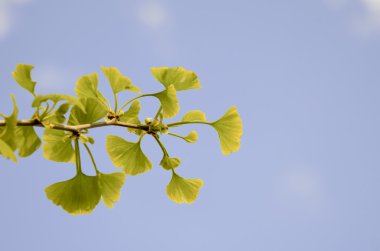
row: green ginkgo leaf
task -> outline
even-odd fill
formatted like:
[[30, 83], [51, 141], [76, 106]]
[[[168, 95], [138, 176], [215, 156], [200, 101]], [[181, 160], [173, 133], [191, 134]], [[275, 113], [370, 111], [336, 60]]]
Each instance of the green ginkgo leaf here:
[[122, 168], [126, 174], [132, 175], [136, 175], [151, 170], [152, 164], [150, 160], [146, 156], [143, 152], [140, 145], [141, 141], [135, 143], [127, 141], [120, 137], [112, 135], [108, 135], [106, 139], [106, 149], [109, 155], [111, 160], [116, 167]]
[[123, 112], [119, 117], [119, 121], [127, 123], [131, 123], [135, 124], [136, 122], [140, 123], [140, 121], [138, 117], [141, 108], [139, 99], [133, 102], [127, 111]]
[[34, 128], [33, 127], [25, 126], [18, 126], [16, 129], [17, 145], [18, 151], [18, 155], [21, 157], [27, 157], [34, 153], [37, 149], [38, 150], [41, 144], [41, 140], [40, 139], [36, 133]]
[[181, 162], [181, 159], [177, 158], [170, 157], [166, 155], [164, 155], [160, 163], [160, 164], [164, 169], [169, 170], [173, 169], [179, 166]]
[[167, 88], [171, 85], [175, 85], [174, 86], [177, 91], [196, 89], [201, 88], [201, 86], [197, 76], [193, 71], [187, 70], [182, 67], [158, 67], [156, 68], [151, 68], [151, 71], [155, 78]]
[[98, 77], [97, 73], [92, 73], [81, 77], [76, 83], [75, 90], [75, 92], [78, 98], [94, 98], [100, 101], [103, 105], [107, 106], [108, 102], [106, 98], [103, 95], [98, 89]]
[[53, 102], [53, 103], [57, 103], [61, 101], [65, 101], [72, 105], [78, 106], [83, 112], [85, 112], [85, 108], [84, 106], [79, 100], [72, 96], [63, 94], [48, 94], [46, 95], [39, 95], [34, 99], [32, 103], [32, 107], [34, 107], [38, 108], [41, 104], [43, 102], [45, 102], [49, 100]]
[[215, 128], [219, 136], [222, 153], [226, 155], [239, 150], [240, 146], [240, 142], [243, 131], [242, 126], [242, 121], [237, 110], [235, 106], [232, 106], [220, 119], [210, 124]]
[[169, 85], [167, 89], [161, 92], [152, 95], [159, 99], [162, 106], [163, 113], [163, 117], [165, 118], [169, 118], [173, 117], [178, 113], [180, 108], [179, 105], [175, 87], [173, 85]]
[[113, 208], [113, 204], [119, 201], [120, 197], [120, 191], [124, 183], [126, 175], [123, 173], [118, 172], [109, 174], [104, 174], [99, 172], [98, 174], [98, 178], [99, 186], [101, 193], [103, 201], [106, 205], [107, 207], [112, 208]]
[[80, 101], [83, 105], [85, 108], [85, 112], [82, 111], [78, 106], [74, 106], [71, 110], [69, 119], [68, 124], [73, 125], [92, 123], [97, 121], [106, 116], [108, 112], [107, 107], [105, 106], [96, 99], [92, 98], [81, 98]]
[[[140, 102], [141, 101], [137, 100], [133, 102], [128, 110], [119, 115], [119, 121], [123, 122], [137, 125], [141, 125], [141, 122], [138, 116], [140, 112]], [[132, 128], [128, 128], [128, 131], [134, 133], [138, 135], [140, 135], [142, 131], [137, 129]]]
[[45, 190], [47, 198], [52, 201], [55, 205], [60, 206], [66, 211], [71, 214], [75, 215], [84, 214], [89, 214], [96, 207], [100, 200], [101, 196], [101, 191], [99, 187], [98, 178], [97, 176], [88, 176], [82, 173], [83, 172], [78, 172], [74, 178], [64, 181], [53, 184], [46, 188]]
[[44, 129], [43, 143], [44, 142], [42, 149], [43, 149], [43, 155], [46, 159], [58, 162], [75, 162], [75, 153], [70, 139], [70, 135], [64, 131], [51, 129]]
[[190, 111], [187, 113], [185, 115], [181, 120], [181, 122], [187, 122], [200, 121], [204, 121], [208, 120], [206, 118], [206, 114], [199, 110], [192, 110], [194, 111]]
[[0, 155], [4, 156], [6, 158], [11, 160], [15, 162], [17, 162], [17, 159], [15, 154], [11, 147], [4, 141], [0, 139]]
[[170, 182], [167, 186], [166, 188], [166, 192], [169, 198], [173, 201], [179, 204], [185, 203], [189, 204], [194, 202], [198, 196], [199, 192], [203, 185], [203, 181], [200, 179], [187, 179], [180, 176], [174, 172], [173, 172], [171, 181]]
[[48, 115], [43, 119], [42, 123], [47, 124], [45, 123], [59, 124], [63, 124], [66, 120], [65, 114], [67, 113], [71, 105], [68, 103], [63, 103], [53, 112]]
[[106, 76], [110, 84], [112, 89], [115, 94], [122, 91], [127, 90], [134, 92], [141, 92], [139, 88], [133, 85], [130, 79], [122, 74], [116, 67], [101, 67], [103, 72]]
[[13, 151], [15, 151], [17, 147], [17, 143], [16, 132], [17, 125], [18, 109], [16, 101], [14, 96], [12, 94], [11, 99], [12, 97], [13, 107], [13, 111], [11, 115], [9, 116], [4, 116], [5, 123], [4, 127], [0, 128], [0, 139], [4, 141]]
[[190, 143], [194, 143], [198, 140], [198, 136], [197, 132], [193, 130], [194, 131], [191, 131], [185, 138], [184, 136], [184, 140], [185, 140]]
[[22, 87], [28, 91], [32, 94], [35, 95], [35, 88], [36, 82], [31, 79], [31, 72], [34, 67], [34, 66], [26, 64], [18, 64], [15, 69], [13, 73], [12, 71], [12, 75], [16, 82]]

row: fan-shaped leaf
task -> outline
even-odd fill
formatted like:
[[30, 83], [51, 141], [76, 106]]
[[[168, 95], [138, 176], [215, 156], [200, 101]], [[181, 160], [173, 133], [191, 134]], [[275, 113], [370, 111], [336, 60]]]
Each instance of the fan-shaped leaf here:
[[0, 139], [2, 140], [14, 151], [16, 150], [17, 146], [16, 130], [17, 124], [18, 109], [16, 101], [14, 96], [12, 94], [13, 109], [13, 113], [9, 116], [4, 116], [5, 123], [4, 127], [0, 128]]
[[135, 143], [126, 141], [122, 138], [112, 135], [108, 135], [106, 141], [106, 148], [109, 155], [113, 163], [116, 167], [123, 168], [126, 174], [135, 175], [151, 170], [152, 164], [150, 160], [146, 156], [143, 152], [140, 145], [140, 141]]
[[12, 72], [12, 75], [16, 82], [22, 87], [28, 91], [32, 94], [35, 95], [35, 88], [36, 82], [31, 79], [31, 71], [34, 67], [34, 66], [26, 64], [18, 64], [16, 67], [14, 72]]
[[66, 211], [74, 215], [85, 214], [89, 214], [96, 206], [98, 204], [101, 197], [101, 191], [99, 187], [98, 180], [98, 176], [88, 176], [80, 172], [74, 177], [74, 178], [51, 185], [45, 189], [46, 194], [48, 199], [52, 201], [55, 205], [60, 206]]
[[206, 114], [199, 110], [193, 110], [195, 111], [190, 111], [187, 113], [185, 115], [181, 120], [181, 122], [187, 122], [200, 121], [204, 121], [208, 120], [206, 118]]
[[[137, 125], [141, 125], [141, 122], [138, 116], [140, 112], [140, 102], [141, 101], [137, 100], [133, 102], [128, 110], [120, 115], [119, 120], [119, 121], [123, 122]], [[140, 135], [142, 131], [132, 128], [128, 128], [128, 131], [134, 133], [138, 135]]]
[[159, 67], [157, 68], [151, 68], [151, 71], [155, 78], [160, 82], [167, 88], [171, 85], [175, 85], [174, 86], [177, 91], [196, 89], [201, 88], [201, 86], [197, 76], [193, 71], [187, 70], [182, 67], [175, 67], [171, 68], [167, 67]]
[[119, 121], [127, 123], [136, 123], [136, 122], [140, 123], [140, 121], [138, 117], [141, 108], [139, 100], [135, 100], [131, 105], [128, 110], [121, 114], [119, 118]]
[[98, 89], [98, 77], [97, 73], [91, 73], [92, 74], [90, 74], [80, 77], [76, 83], [75, 92], [78, 98], [94, 98], [101, 102], [103, 105], [107, 106], [108, 102], [106, 98], [103, 95]]
[[218, 133], [220, 141], [221, 148], [223, 154], [229, 154], [233, 152], [238, 151], [240, 147], [240, 140], [243, 132], [242, 127], [242, 122], [238, 112], [235, 106], [233, 106], [218, 120], [210, 124], [215, 128]]
[[120, 191], [124, 183], [125, 179], [125, 175], [124, 173], [116, 172], [118, 173], [114, 173], [108, 174], [98, 173], [98, 178], [99, 186], [102, 196], [103, 201], [106, 205], [107, 207], [112, 208], [113, 208], [113, 204], [120, 200]]
[[69, 95], [61, 94], [50, 94], [46, 95], [38, 95], [34, 100], [32, 103], [32, 107], [38, 107], [42, 104], [41, 103], [49, 100], [53, 102], [53, 103], [57, 103], [61, 101], [65, 101], [72, 105], [78, 106], [83, 112], [85, 112], [85, 108], [83, 104], [77, 99], [76, 98]]
[[27, 157], [34, 153], [39, 148], [41, 144], [41, 140], [40, 139], [36, 133], [34, 128], [33, 127], [25, 126], [18, 126], [16, 129], [17, 144], [17, 148], [19, 149], [18, 153], [20, 157]]
[[170, 182], [167, 186], [166, 188], [166, 192], [170, 199], [175, 202], [180, 204], [185, 203], [189, 204], [195, 201], [197, 197], [199, 192], [203, 185], [203, 181], [200, 179], [187, 179], [180, 176], [173, 172], [172, 178]]
[[182, 161], [178, 158], [172, 158], [166, 155], [164, 155], [160, 163], [160, 164], [164, 169], [169, 170], [173, 169], [179, 166], [181, 162]]
[[71, 110], [69, 119], [68, 124], [73, 125], [83, 124], [96, 122], [97, 121], [106, 116], [108, 112], [107, 107], [105, 106], [96, 99], [92, 98], [84, 98], [80, 99], [81, 104], [82, 103], [85, 108], [85, 112], [82, 111], [78, 106], [74, 106]]
[[198, 135], [196, 131], [191, 131], [185, 138], [184, 136], [184, 140], [185, 140], [190, 143], [195, 143], [198, 139]]
[[65, 114], [67, 113], [71, 105], [68, 103], [64, 103], [60, 105], [58, 109], [57, 109], [53, 112], [45, 117], [42, 122], [45, 123], [59, 124], [63, 124], [66, 120]]
[[130, 79], [122, 74], [116, 67], [101, 67], [103, 72], [106, 76], [110, 84], [112, 89], [115, 94], [124, 90], [127, 90], [135, 92], [141, 92], [139, 88], [133, 85]]
[[153, 95], [157, 97], [159, 99], [162, 106], [163, 112], [163, 117], [165, 118], [169, 118], [173, 117], [178, 113], [180, 108], [179, 105], [176, 93], [176, 91], [173, 85], [171, 85], [167, 88], [168, 89], [161, 92], [154, 94]]
[[50, 129], [45, 129], [43, 139], [44, 143], [42, 148], [43, 150], [43, 155], [46, 159], [58, 162], [75, 162], [75, 154], [70, 138], [69, 140], [69, 135], [64, 132], [65, 131]]
[[0, 155], [3, 155], [5, 158], [10, 159], [15, 162], [17, 162], [17, 159], [15, 154], [10, 146], [4, 141], [0, 139]]

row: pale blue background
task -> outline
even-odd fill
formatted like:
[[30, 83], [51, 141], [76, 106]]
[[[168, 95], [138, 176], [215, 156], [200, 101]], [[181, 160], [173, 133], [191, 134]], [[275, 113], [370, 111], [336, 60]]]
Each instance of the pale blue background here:
[[[42, 158], [41, 149], [30, 159], [21, 159], [17, 165], [4, 159], [0, 159], [0, 250], [166, 250], [223, 250], [291, 251], [380, 250], [380, 122], [379, 118], [380, 66], [380, 24], [379, 1], [349, 0], [237, 1], [89, 1], [0, 0], [0, 111], [9, 114], [11, 110], [9, 94], [15, 93], [23, 118], [28, 118], [33, 110], [28, 108], [32, 97], [15, 84], [10, 74], [18, 62], [34, 64], [33, 78], [38, 81], [37, 93], [59, 92], [72, 94], [76, 79], [82, 75], [100, 70], [101, 65], [118, 67], [146, 92], [162, 90], [160, 84], [155, 82], [148, 69], [153, 66], [183, 66], [198, 73], [204, 89], [180, 93], [181, 116], [190, 109], [203, 109], [211, 120], [218, 118], [232, 105], [237, 105], [244, 123], [244, 133], [240, 151], [226, 157], [221, 154], [216, 133], [209, 128], [195, 126], [201, 139], [194, 146], [168, 137], [163, 139], [172, 155], [181, 157], [183, 162], [177, 172], [186, 177], [201, 177], [205, 184], [196, 203], [189, 205], [176, 205], [166, 197], [164, 190], [171, 176], [159, 166], [161, 151], [151, 139], [144, 140], [143, 148], [155, 164], [151, 172], [135, 177], [128, 177], [119, 203], [111, 210], [100, 204], [90, 216], [73, 217], [46, 199], [43, 189], [52, 183], [72, 177], [75, 171], [74, 165], [50, 162]], [[98, 143], [93, 148], [100, 168], [107, 172], [115, 171], [104, 149], [105, 134], [116, 133], [133, 140], [123, 129], [104, 128], [92, 131]], [[158, 102], [145, 99], [143, 116], [152, 116]], [[101, 88], [111, 98], [105, 77], [101, 76]], [[89, 159], [84, 157], [86, 170], [91, 170]], [[178, 131], [186, 134], [188, 127]], [[123, 100], [132, 96], [122, 95]]]

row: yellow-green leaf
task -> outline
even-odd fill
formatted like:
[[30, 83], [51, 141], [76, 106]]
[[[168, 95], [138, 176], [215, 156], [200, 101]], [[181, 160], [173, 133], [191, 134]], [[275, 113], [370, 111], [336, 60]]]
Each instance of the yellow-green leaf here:
[[17, 126], [16, 131], [17, 143], [18, 153], [20, 157], [27, 157], [34, 153], [39, 148], [41, 144], [41, 140], [40, 139], [36, 133], [34, 128], [33, 127], [25, 126]]
[[5, 123], [5, 127], [0, 128], [0, 139], [6, 142], [7, 145], [14, 151], [16, 150], [17, 146], [16, 130], [17, 124], [18, 109], [16, 101], [14, 96], [12, 94], [13, 109], [13, 113], [9, 116], [4, 116]]
[[45, 189], [46, 194], [48, 199], [52, 201], [55, 205], [60, 206], [66, 211], [71, 214], [75, 215], [84, 214], [89, 214], [96, 206], [98, 204], [101, 197], [101, 191], [99, 187], [98, 180], [98, 176], [88, 176], [80, 172], [74, 177], [74, 178], [51, 185]]
[[66, 120], [65, 114], [67, 113], [71, 105], [68, 103], [64, 103], [60, 105], [56, 110], [45, 117], [42, 122], [45, 123], [59, 124], [63, 124]]
[[78, 106], [81, 110], [85, 112], [85, 108], [83, 104], [77, 99], [76, 98], [69, 95], [61, 94], [49, 94], [45, 95], [39, 95], [34, 99], [32, 103], [32, 107], [36, 107], [36, 108], [40, 106], [42, 102], [48, 101], [49, 100], [53, 102], [53, 103], [57, 103], [61, 101], [65, 101], [72, 105]]
[[135, 92], [141, 92], [139, 88], [133, 85], [130, 79], [122, 74], [116, 67], [101, 67], [103, 72], [106, 76], [110, 84], [112, 89], [115, 94], [124, 90], [127, 90]]
[[198, 136], [197, 132], [193, 130], [194, 131], [192, 131], [185, 137], [183, 139], [190, 143], [194, 143], [198, 140]]
[[12, 75], [16, 82], [22, 87], [28, 91], [32, 94], [35, 95], [35, 88], [36, 82], [31, 79], [31, 72], [34, 67], [34, 66], [26, 64], [18, 64], [15, 69], [13, 73], [12, 71]]
[[82, 111], [78, 106], [74, 106], [71, 110], [69, 119], [68, 124], [73, 125], [92, 123], [97, 121], [106, 116], [108, 112], [107, 107], [105, 106], [96, 99], [92, 98], [81, 98], [80, 101], [83, 105], [85, 108], [85, 112]]
[[173, 117], [178, 113], [180, 108], [179, 105], [178, 101], [175, 87], [171, 84], [167, 89], [161, 92], [154, 94], [153, 95], [157, 97], [159, 99], [162, 106], [163, 112], [163, 117], [165, 118], [169, 118]]
[[201, 88], [201, 86], [197, 76], [193, 71], [187, 70], [182, 67], [159, 67], [155, 68], [151, 68], [151, 71], [155, 78], [160, 82], [167, 88], [171, 85], [175, 85], [174, 86], [177, 91], [196, 89]]
[[182, 161], [178, 158], [172, 158], [166, 155], [164, 155], [160, 163], [160, 164], [164, 169], [169, 170], [173, 169], [179, 166], [181, 162]]
[[112, 208], [113, 208], [113, 204], [119, 201], [120, 197], [120, 191], [124, 183], [126, 174], [118, 172], [109, 174], [104, 174], [99, 172], [98, 177], [99, 187], [101, 191], [103, 201], [106, 205], [107, 207]]
[[[123, 122], [137, 125], [141, 125], [141, 122], [138, 116], [140, 111], [140, 102], [141, 101], [137, 100], [133, 102], [128, 110], [120, 115], [119, 120], [119, 121]], [[141, 130], [136, 129], [132, 128], [128, 128], [128, 131], [135, 134], [139, 135], [141, 134]]]
[[98, 77], [97, 73], [92, 73], [81, 77], [76, 83], [75, 92], [79, 99], [80, 98], [94, 98], [100, 101], [103, 105], [107, 106], [108, 102], [106, 98], [103, 95], [98, 89]]
[[42, 149], [43, 149], [43, 155], [46, 159], [58, 162], [75, 162], [75, 154], [69, 135], [64, 132], [65, 131], [50, 129], [44, 129], [43, 143], [44, 142]]
[[11, 147], [4, 141], [0, 139], [0, 155], [2, 155], [6, 158], [11, 160], [15, 162], [17, 162], [17, 159], [15, 154]]
[[119, 121], [127, 123], [136, 123], [136, 122], [140, 123], [140, 121], [138, 117], [141, 108], [139, 100], [135, 100], [131, 105], [128, 110], [122, 113], [119, 118]]
[[143, 152], [141, 148], [140, 141], [135, 143], [127, 141], [120, 137], [112, 135], [108, 135], [106, 139], [106, 149], [109, 155], [111, 160], [116, 167], [123, 168], [125, 173], [131, 175], [135, 175], [151, 170], [152, 164], [150, 160], [146, 156]]
[[181, 120], [181, 122], [187, 122], [200, 121], [204, 121], [208, 120], [206, 118], [206, 114], [199, 110], [192, 110], [194, 111], [190, 111], [187, 113], [185, 115]]
[[167, 186], [166, 188], [166, 192], [170, 199], [175, 202], [180, 204], [185, 203], [189, 204], [195, 201], [199, 193], [199, 192], [203, 185], [203, 181], [200, 179], [187, 179], [180, 176], [173, 172], [172, 178], [170, 182]]
[[232, 106], [220, 119], [210, 124], [215, 128], [219, 136], [221, 148], [223, 154], [229, 154], [238, 151], [240, 147], [240, 142], [243, 131], [242, 126], [242, 121], [237, 110], [235, 106]]

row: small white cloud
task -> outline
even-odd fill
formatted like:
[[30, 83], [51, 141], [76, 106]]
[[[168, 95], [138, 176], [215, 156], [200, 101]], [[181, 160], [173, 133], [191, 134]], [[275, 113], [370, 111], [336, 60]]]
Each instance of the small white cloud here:
[[365, 36], [370, 35], [375, 32], [380, 32], [380, 0], [323, 0], [329, 8], [337, 10], [354, 10], [350, 13], [352, 20], [352, 26], [355, 32]]
[[10, 29], [10, 16], [8, 8], [6, 6], [2, 6], [2, 4], [0, 4], [0, 39], [3, 39], [8, 33]]
[[317, 211], [323, 207], [325, 198], [324, 197], [324, 188], [321, 180], [318, 174], [315, 169], [309, 168], [304, 166], [302, 167], [292, 167], [284, 169], [282, 173], [274, 180], [275, 183], [274, 187], [280, 203], [291, 207], [306, 208], [310, 209], [312, 211], [316, 210]]
[[162, 26], [166, 24], [168, 16], [167, 10], [166, 9], [163, 5], [162, 3], [156, 2], [148, 2], [140, 5], [138, 9], [138, 17], [143, 24], [151, 28], [157, 28]]
[[13, 7], [19, 5], [24, 5], [28, 4], [33, 1], [31, 0], [0, 0], [0, 40], [5, 38], [9, 33], [11, 29], [12, 21], [11, 23], [12, 17], [11, 19], [12, 9]]

